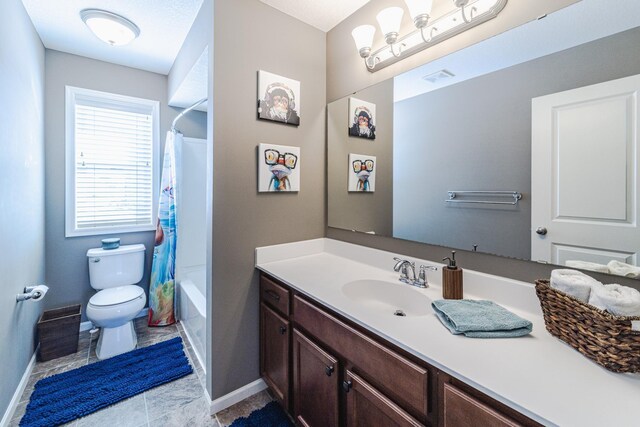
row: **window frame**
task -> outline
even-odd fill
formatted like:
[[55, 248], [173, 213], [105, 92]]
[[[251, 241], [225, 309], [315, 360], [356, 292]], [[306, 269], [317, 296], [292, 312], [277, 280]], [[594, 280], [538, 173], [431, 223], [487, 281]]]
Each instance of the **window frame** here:
[[[66, 85], [65, 90], [65, 237], [91, 236], [148, 231], [155, 231], [158, 208], [160, 173], [160, 124], [159, 115], [160, 105], [159, 101], [76, 87]], [[75, 115], [78, 98], [90, 99], [98, 104], [103, 104], [107, 107], [122, 107], [126, 110], [133, 111], [150, 111], [152, 118], [152, 203], [151, 223], [143, 225], [127, 225], [95, 227], [87, 229], [76, 229], [76, 166]]]

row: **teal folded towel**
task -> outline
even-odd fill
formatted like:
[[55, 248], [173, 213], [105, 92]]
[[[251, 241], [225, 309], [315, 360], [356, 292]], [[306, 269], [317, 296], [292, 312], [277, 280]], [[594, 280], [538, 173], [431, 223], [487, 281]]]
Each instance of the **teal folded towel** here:
[[502, 338], [519, 337], [529, 334], [532, 330], [532, 323], [512, 313], [494, 302], [485, 300], [439, 300], [432, 302], [432, 306], [437, 316], [444, 326], [450, 330], [452, 334], [463, 334], [468, 337], [477, 338]]

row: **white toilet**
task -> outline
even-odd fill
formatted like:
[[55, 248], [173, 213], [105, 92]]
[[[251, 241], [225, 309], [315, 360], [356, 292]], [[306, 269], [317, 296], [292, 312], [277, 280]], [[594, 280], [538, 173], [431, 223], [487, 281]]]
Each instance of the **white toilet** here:
[[137, 342], [136, 332], [132, 321], [139, 313], [146, 304], [146, 296], [143, 288], [134, 285], [142, 280], [144, 268], [145, 245], [139, 244], [122, 246], [108, 250], [97, 248], [88, 250], [89, 274], [91, 286], [98, 291], [89, 301], [86, 312], [89, 320], [96, 326], [102, 328], [98, 342], [96, 351], [98, 359], [105, 359], [135, 349]]

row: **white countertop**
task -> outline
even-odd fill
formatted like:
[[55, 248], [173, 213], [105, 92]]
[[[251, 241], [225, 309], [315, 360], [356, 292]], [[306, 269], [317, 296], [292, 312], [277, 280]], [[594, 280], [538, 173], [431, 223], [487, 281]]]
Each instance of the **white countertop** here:
[[411, 287], [415, 292], [424, 294], [432, 300], [441, 299], [441, 264], [329, 239], [318, 239], [266, 247], [256, 249], [256, 267], [425, 361], [545, 425], [574, 426], [640, 426], [640, 374], [617, 374], [602, 368], [547, 332], [533, 284], [513, 280], [464, 269], [464, 298], [490, 299], [534, 323], [533, 332], [525, 337], [509, 339], [475, 339], [451, 334], [439, 321], [430, 307], [428, 315], [411, 317], [382, 316], [353, 301], [340, 291], [343, 284], [359, 279], [373, 279], [395, 282], [401, 287], [410, 287], [397, 281], [399, 275], [393, 271], [393, 256], [400, 256], [420, 264], [439, 266], [438, 272], [428, 272], [429, 288], [424, 290]]

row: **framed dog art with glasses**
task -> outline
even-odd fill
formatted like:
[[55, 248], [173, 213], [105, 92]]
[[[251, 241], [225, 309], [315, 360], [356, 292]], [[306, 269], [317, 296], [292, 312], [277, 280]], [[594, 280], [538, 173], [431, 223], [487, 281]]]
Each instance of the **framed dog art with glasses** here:
[[258, 151], [258, 192], [298, 192], [300, 189], [300, 148], [296, 147], [267, 144], [260, 144]]
[[349, 158], [348, 187], [348, 192], [375, 192], [375, 172], [376, 156], [350, 153]]

